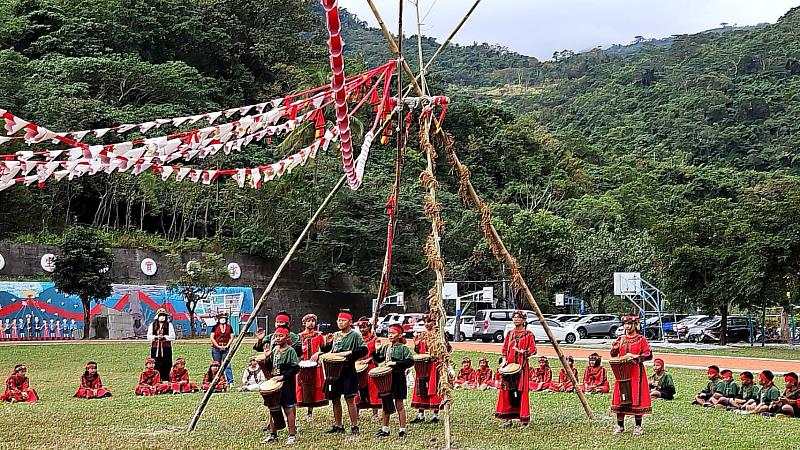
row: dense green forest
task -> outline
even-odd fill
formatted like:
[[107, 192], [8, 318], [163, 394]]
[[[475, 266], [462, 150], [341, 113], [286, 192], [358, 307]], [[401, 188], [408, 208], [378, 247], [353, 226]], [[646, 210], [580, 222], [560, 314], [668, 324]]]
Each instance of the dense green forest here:
[[[444, 126], [456, 137], [456, 150], [471, 170], [473, 183], [492, 205], [495, 223], [546, 310], [554, 293], [567, 292], [587, 300], [593, 311], [626, 309], [611, 293], [611, 272], [638, 271], [666, 293], [670, 310], [762, 307], [796, 298], [800, 259], [800, 161], [797, 150], [800, 137], [800, 38], [800, 10], [794, 9], [773, 26], [676, 36], [668, 44], [643, 42], [628, 51], [557, 52], [553, 61], [541, 62], [494, 45], [454, 46], [444, 52], [429, 76], [434, 92], [452, 96]], [[180, 1], [176, 0], [11, 0], [0, 3], [0, 107], [53, 129], [85, 129], [249, 104], [326, 82], [329, 76], [322, 22], [316, 2], [301, 0]], [[188, 249], [244, 252], [267, 257], [282, 256], [341, 172], [341, 161], [332, 147], [323, 158], [259, 190], [241, 189], [228, 179], [209, 186], [164, 182], [156, 175], [103, 174], [35, 187], [15, 186], [0, 193], [0, 238], [23, 242], [57, 242], [62, 231], [74, 222], [94, 225], [118, 246], [142, 246], [162, 251]], [[393, 142], [373, 149], [362, 189], [341, 193], [298, 256], [326, 274], [349, 273], [361, 278], [365, 290], [374, 292], [381, 268], [386, 226], [385, 204], [394, 173]], [[442, 242], [450, 279], [476, 279], [505, 276], [481, 238], [478, 213], [462, 208], [454, 181], [442, 158], [440, 169], [442, 215], [448, 226]], [[431, 280], [421, 250], [429, 227], [422, 210], [423, 192], [416, 180], [424, 160], [413, 146], [407, 153], [402, 190], [393, 288], [417, 299], [424, 297]], [[343, 22], [349, 74], [380, 63], [390, 56], [379, 32], [347, 14]], [[226, 168], [272, 162], [286, 153], [282, 146], [257, 144], [243, 152], [204, 160], [205, 167]], [[434, 39], [423, 38], [424, 52], [429, 57], [438, 45]], [[21, 150], [19, 142], [0, 146], [2, 154]], [[417, 38], [406, 36], [407, 48], [415, 47]]]

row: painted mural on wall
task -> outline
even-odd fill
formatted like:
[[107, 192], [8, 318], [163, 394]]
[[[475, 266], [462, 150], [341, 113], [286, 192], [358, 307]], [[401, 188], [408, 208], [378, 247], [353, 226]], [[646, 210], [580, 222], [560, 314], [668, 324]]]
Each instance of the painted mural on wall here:
[[[30, 339], [70, 339], [76, 329], [83, 329], [83, 311], [79, 297], [65, 295], [56, 290], [53, 282], [0, 282], [0, 334], [5, 338], [12, 337]], [[132, 314], [135, 336], [145, 336], [148, 324], [154, 319], [156, 310], [163, 307], [170, 313], [171, 319], [177, 328], [189, 333], [189, 315], [181, 296], [162, 285], [122, 285], [114, 284], [110, 297], [101, 302], [94, 303], [90, 315], [98, 314], [103, 306]], [[238, 333], [239, 324], [247, 320], [252, 312], [254, 303], [253, 292], [250, 287], [218, 287], [196, 307], [196, 330], [201, 330], [212, 322], [217, 313], [222, 311], [230, 313], [232, 327]]]

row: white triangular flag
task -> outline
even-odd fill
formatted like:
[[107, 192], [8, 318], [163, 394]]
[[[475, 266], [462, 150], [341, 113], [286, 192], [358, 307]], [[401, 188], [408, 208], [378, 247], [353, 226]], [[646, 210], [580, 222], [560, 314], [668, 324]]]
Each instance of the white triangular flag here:
[[206, 185], [210, 185], [214, 180], [215, 175], [216, 177], [217, 170], [206, 170], [202, 172], [202, 184]]
[[182, 167], [178, 169], [175, 180], [177, 182], [181, 182], [189, 173], [192, 169], [187, 167]]
[[161, 177], [163, 181], [166, 181], [170, 176], [173, 172], [174, 170], [172, 166], [162, 166], [161, 169]]
[[99, 138], [102, 137], [112, 129], [109, 128], [101, 128], [103, 129], [98, 129], [94, 130], [95, 135]]
[[246, 181], [247, 171], [247, 169], [237, 169], [236, 173], [232, 177], [237, 183], [237, 185], [241, 188], [243, 188]]

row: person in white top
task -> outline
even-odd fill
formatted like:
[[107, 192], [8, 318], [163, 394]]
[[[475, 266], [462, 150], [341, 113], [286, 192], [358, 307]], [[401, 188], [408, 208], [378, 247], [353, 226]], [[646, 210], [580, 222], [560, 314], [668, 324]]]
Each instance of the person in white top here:
[[172, 366], [172, 350], [171, 343], [176, 337], [175, 331], [173, 326], [169, 319], [166, 309], [161, 308], [156, 311], [156, 318], [148, 327], [147, 338], [151, 343], [151, 347], [150, 356], [156, 360], [155, 369], [159, 371], [162, 380], [168, 380]]
[[266, 380], [265, 376], [259, 365], [255, 356], [251, 356], [248, 361], [248, 365], [243, 372], [241, 381], [242, 385], [238, 389], [239, 392], [254, 392], [259, 390], [259, 386]]

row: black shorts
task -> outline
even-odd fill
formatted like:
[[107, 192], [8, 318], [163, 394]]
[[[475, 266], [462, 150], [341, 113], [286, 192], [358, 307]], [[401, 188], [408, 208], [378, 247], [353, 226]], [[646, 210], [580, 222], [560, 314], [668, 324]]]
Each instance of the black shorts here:
[[350, 367], [345, 367], [342, 371], [339, 380], [332, 382], [326, 380], [324, 390], [326, 399], [330, 400], [338, 398], [343, 395], [346, 398], [351, 398], [356, 396], [358, 385], [355, 369]]
[[408, 390], [406, 381], [405, 370], [393, 370], [392, 375], [392, 385], [390, 394], [390, 398], [395, 400], [402, 399], [406, 399]]

